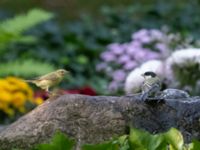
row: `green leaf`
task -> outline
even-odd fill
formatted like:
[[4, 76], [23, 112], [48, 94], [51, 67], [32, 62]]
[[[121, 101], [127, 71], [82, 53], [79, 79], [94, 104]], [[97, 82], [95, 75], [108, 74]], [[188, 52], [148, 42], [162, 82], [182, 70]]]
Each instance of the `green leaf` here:
[[151, 135], [151, 134], [145, 131], [141, 131], [137, 129], [134, 129], [132, 128], [130, 133], [129, 140], [131, 148], [131, 149], [138, 150], [159, 150], [166, 149], [167, 145], [164, 141], [163, 136], [160, 134], [155, 135]]
[[55, 70], [55, 67], [53, 65], [46, 63], [44, 63], [30, 59], [26, 59], [28, 60], [10, 62], [6, 63], [1, 63], [0, 66], [0, 76], [10, 76], [12, 75], [20, 77], [29, 77], [29, 78], [46, 74], [47, 73], [51, 72]]
[[119, 150], [129, 150], [130, 147], [128, 141], [128, 135], [124, 135], [120, 137], [119, 137], [118, 141], [119, 145]]
[[88, 62], [88, 58], [87, 57], [83, 55], [79, 55], [77, 58], [78, 63], [83, 64], [87, 64]]
[[[24, 43], [33, 43], [37, 41], [37, 39], [33, 36], [25, 35], [27, 36], [23, 35], [24, 36], [20, 35], [17, 41], [17, 42]], [[15, 42], [15, 41], [14, 40], [14, 42]]]
[[188, 150], [200, 150], [200, 142], [196, 140], [193, 140], [192, 143], [191, 142], [188, 146]]
[[64, 150], [64, 149], [68, 150], [72, 149], [75, 143], [74, 140], [68, 139], [65, 135], [60, 132], [58, 132], [54, 137], [52, 141], [52, 145], [56, 147], [57, 149], [58, 150]]
[[74, 140], [68, 139], [63, 133], [59, 132], [57, 132], [54, 136], [51, 142], [52, 143], [46, 144], [40, 144], [37, 146], [35, 150], [71, 150], [73, 147], [75, 143]]
[[92, 145], [87, 144], [89, 145], [86, 145], [82, 146], [82, 150], [119, 150], [118, 145], [117, 143], [113, 143], [112, 141], [108, 142], [105, 142], [100, 144]]
[[168, 132], [164, 133], [163, 135], [165, 139], [165, 141], [171, 145], [172, 149], [177, 150], [182, 150], [184, 145], [184, 142], [183, 137], [181, 133], [182, 132], [180, 132], [176, 129], [175, 128], [171, 128]]
[[6, 51], [5, 47], [7, 47], [10, 43], [15, 42], [28, 43], [32, 43], [36, 41], [36, 38], [32, 36], [27, 36], [23, 35], [23, 33], [31, 28], [36, 25], [43, 22], [48, 20], [53, 17], [53, 14], [39, 9], [34, 9], [30, 11], [25, 15], [20, 15], [16, 16], [13, 18], [5, 20], [0, 23], [0, 52], [3, 53]]
[[0, 24], [0, 30], [4, 31], [5, 32], [10, 33], [19, 34], [25, 31], [38, 24], [39, 23], [46, 21], [52, 18], [53, 16], [53, 14], [40, 9], [34, 9], [30, 11], [25, 15], [19, 15], [11, 19], [9, 19], [5, 21]]

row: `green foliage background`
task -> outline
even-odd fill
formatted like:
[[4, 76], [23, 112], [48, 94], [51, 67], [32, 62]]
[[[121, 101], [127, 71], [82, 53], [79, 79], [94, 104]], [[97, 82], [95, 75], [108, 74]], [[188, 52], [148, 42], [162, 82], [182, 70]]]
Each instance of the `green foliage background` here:
[[[35, 72], [33, 73], [28, 73], [30, 69], [26, 71], [21, 70], [21, 73], [16, 73], [17, 68], [9, 70], [14, 70], [12, 73], [4, 69], [2, 74], [0, 71], [0, 76], [4, 76], [10, 74], [22, 76], [26, 73], [26, 77], [31, 78], [42, 73], [50, 71], [57, 68], [63, 68], [68, 69], [73, 77], [69, 77], [69, 83], [63, 88], [73, 89], [85, 86], [90, 86], [96, 90], [98, 94], [109, 94], [107, 89], [108, 77], [96, 71], [96, 65], [101, 61], [99, 58], [100, 53], [105, 50], [106, 46], [110, 43], [117, 42], [130, 42], [131, 34], [141, 28], [155, 28], [159, 29], [166, 24], [172, 31], [181, 33], [181, 36], [186, 37], [191, 36], [198, 40], [200, 33], [199, 27], [200, 25], [200, 20], [199, 16], [200, 12], [199, 8], [200, 4], [198, 0], [194, 0], [190, 2], [183, 0], [170, 1], [158, 0], [143, 0], [135, 2], [128, 1], [118, 2], [110, 0], [107, 4], [99, 1], [88, 3], [83, 2], [83, 0], [77, 0], [70, 3], [71, 8], [67, 9], [68, 5], [62, 3], [62, 1], [58, 1], [58, 6], [64, 6], [56, 10], [54, 19], [51, 19], [53, 15], [45, 11], [39, 10], [33, 10], [28, 12], [27, 15], [14, 15], [17, 16], [9, 21], [4, 21], [0, 23], [0, 30], [3, 34], [0, 35], [0, 39], [1, 45], [0, 54], [1, 65], [9, 63], [23, 62], [31, 60], [44, 65], [33, 65]], [[22, 10], [30, 9], [32, 6], [43, 7], [54, 10], [49, 3], [43, 3], [39, 0], [36, 4], [31, 0], [29, 4], [24, 1], [16, 1], [17, 6], [13, 7], [9, 5], [11, 1], [2, 2], [2, 6], [8, 10], [15, 10], [15, 12], [22, 12]], [[23, 9], [19, 9], [24, 3], [27, 7]], [[44, 66], [50, 64], [48, 68]], [[38, 70], [45, 70], [42, 72], [36, 70]]]
[[[45, 74], [45, 73], [53, 71], [55, 69], [52, 65], [45, 63], [44, 63], [31, 59], [31, 57], [27, 58], [28, 57], [22, 58], [20, 57], [14, 58], [16, 54], [16, 49], [14, 45], [17, 44], [25, 44], [23, 45], [37, 43], [37, 37], [31, 35], [25, 34], [24, 33], [28, 30], [29, 30], [36, 25], [46, 21], [52, 18], [53, 14], [47, 12], [42, 10], [37, 9], [33, 9], [26, 14], [16, 16], [10, 19], [5, 20], [0, 23], [0, 55], [1, 59], [0, 68], [0, 76], [15, 75], [15, 76], [24, 77], [29, 77], [34, 75], [38, 75]], [[13, 47], [13, 51], [9, 50], [10, 47]], [[22, 52], [25, 53], [27, 52]]]

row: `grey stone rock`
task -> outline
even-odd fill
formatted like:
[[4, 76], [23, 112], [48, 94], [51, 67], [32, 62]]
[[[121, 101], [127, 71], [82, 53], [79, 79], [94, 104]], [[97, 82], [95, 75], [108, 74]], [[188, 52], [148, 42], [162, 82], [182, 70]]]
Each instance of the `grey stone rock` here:
[[176, 99], [189, 98], [190, 96], [187, 92], [182, 90], [176, 89], [167, 89], [161, 92], [161, 97], [165, 99]]
[[176, 99], [169, 99], [159, 103], [154, 101], [147, 103], [141, 101], [139, 96], [134, 96], [128, 97], [124, 96], [120, 97], [106, 96], [95, 96], [73, 95], [63, 95], [63, 96], [52, 98], [51, 100], [47, 101], [13, 123], [0, 132], [0, 150], [9, 150], [13, 148], [20, 148], [26, 150], [39, 143], [48, 142], [53, 135], [58, 129], [70, 137], [77, 141], [76, 150], [80, 149], [80, 145], [87, 143], [98, 143], [126, 133], [127, 129], [130, 125], [137, 128], [144, 129], [152, 133], [157, 133], [165, 131], [172, 127], [178, 128], [184, 134], [184, 138], [188, 143], [192, 138], [200, 139], [200, 98], [190, 98], [182, 100]]

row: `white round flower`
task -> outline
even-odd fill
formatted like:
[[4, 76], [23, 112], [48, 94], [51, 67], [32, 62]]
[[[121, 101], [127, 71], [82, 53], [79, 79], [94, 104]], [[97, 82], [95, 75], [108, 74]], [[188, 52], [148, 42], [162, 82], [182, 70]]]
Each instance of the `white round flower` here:
[[162, 61], [158, 60], [151, 60], [149, 61], [148, 61], [143, 64], [142, 65], [140, 68], [141, 69], [143, 73], [147, 71], [151, 71], [156, 73], [160, 78], [163, 78], [164, 68], [165, 70], [164, 63]]
[[143, 81], [142, 75], [141, 77], [142, 72], [140, 68], [137, 68], [133, 70], [127, 77], [125, 83], [125, 91], [127, 94], [136, 93], [140, 91], [140, 87]]
[[171, 72], [171, 77], [176, 78], [174, 72], [176, 69], [181, 68], [189, 67], [194, 65], [195, 64], [200, 64], [200, 49], [196, 48], [187, 48], [189, 49], [184, 49], [178, 50], [173, 53], [172, 54], [166, 61], [166, 64], [168, 72]]
[[139, 67], [135, 69], [131, 72], [130, 73], [127, 77], [125, 83], [125, 91], [127, 94], [136, 93], [140, 91], [142, 83], [144, 80], [144, 78], [140, 75], [147, 71], [152, 71], [156, 73], [160, 78], [164, 78], [164, 68], [165, 70], [164, 63], [162, 61], [158, 60], [151, 60], [144, 63], [144, 64]]
[[187, 49], [184, 49], [176, 51], [173, 53], [172, 54], [167, 60], [168, 61], [166, 61], [169, 66], [178, 65], [176, 66], [183, 67], [188, 66], [192, 64], [197, 64], [195, 63], [199, 64], [200, 62], [200, 49], [196, 48], [191, 48]]
[[[171, 71], [171, 76], [173, 81], [172, 84], [176, 85], [174, 86], [180, 85], [180, 83], [186, 80], [194, 75], [194, 74], [195, 73], [190, 71], [196, 69], [195, 67], [196, 65], [200, 65], [200, 49], [198, 48], [186, 48], [188, 49], [184, 49], [178, 50], [172, 53], [172, 54], [166, 61], [166, 66], [168, 66], [168, 69], [170, 73]], [[199, 69], [195, 71], [198, 77], [200, 67]], [[192, 78], [190, 79], [193, 80], [199, 80], [196, 78], [197, 79]], [[188, 84], [192, 81], [186, 81]], [[188, 73], [186, 74], [183, 72], [187, 71]], [[185, 69], [186, 68], [188, 69]]]

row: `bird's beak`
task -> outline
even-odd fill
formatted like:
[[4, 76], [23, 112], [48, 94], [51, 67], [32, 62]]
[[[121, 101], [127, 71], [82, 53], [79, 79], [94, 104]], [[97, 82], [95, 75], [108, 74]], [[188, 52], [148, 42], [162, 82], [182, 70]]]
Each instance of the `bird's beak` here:
[[70, 74], [70, 72], [66, 70], [65, 71], [66, 74]]

